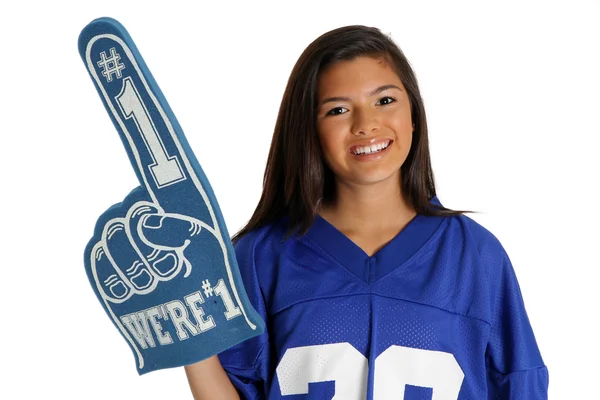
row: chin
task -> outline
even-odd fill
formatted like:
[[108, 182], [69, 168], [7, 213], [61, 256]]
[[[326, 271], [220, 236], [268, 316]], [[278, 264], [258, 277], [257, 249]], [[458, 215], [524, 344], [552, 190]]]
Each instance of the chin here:
[[395, 183], [400, 184], [400, 173], [399, 168], [398, 170], [386, 171], [373, 171], [370, 173], [356, 173], [347, 181], [351, 181], [355, 184], [364, 185], [372, 185], [390, 183]]

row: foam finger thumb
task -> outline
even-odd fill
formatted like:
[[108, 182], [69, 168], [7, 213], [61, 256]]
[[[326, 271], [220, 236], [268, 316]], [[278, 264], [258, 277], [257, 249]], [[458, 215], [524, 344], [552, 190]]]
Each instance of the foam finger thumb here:
[[146, 240], [150, 246], [167, 250], [180, 248], [186, 246], [190, 239], [201, 231], [201, 227], [199, 223], [190, 217], [169, 215], [170, 214], [147, 214], [142, 217], [139, 222], [138, 231], [142, 240]]

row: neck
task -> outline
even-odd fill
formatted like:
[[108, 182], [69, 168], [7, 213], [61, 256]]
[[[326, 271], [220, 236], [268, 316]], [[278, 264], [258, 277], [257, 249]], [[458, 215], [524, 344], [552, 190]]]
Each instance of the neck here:
[[405, 198], [401, 190], [399, 179], [387, 179], [386, 181], [371, 185], [357, 185], [342, 183], [338, 183], [336, 189], [336, 199], [331, 203], [322, 207], [320, 214], [327, 220], [342, 231], [353, 232], [359, 230], [363, 232], [380, 232], [384, 230], [396, 230], [406, 225], [416, 214], [413, 208]]

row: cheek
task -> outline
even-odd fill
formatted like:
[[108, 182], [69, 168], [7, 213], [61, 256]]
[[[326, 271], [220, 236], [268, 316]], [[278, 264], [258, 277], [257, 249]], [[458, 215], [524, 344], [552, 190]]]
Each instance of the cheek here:
[[396, 150], [402, 153], [402, 157], [406, 157], [409, 152], [412, 145], [413, 130], [411, 118], [409, 114], [408, 116], [401, 113], [402, 114], [397, 114], [392, 118], [387, 121], [387, 125], [394, 133]]
[[412, 122], [409, 115], [405, 115], [402, 112], [402, 115], [396, 115], [388, 120], [388, 125], [394, 132], [397, 140], [403, 144], [410, 144], [412, 137], [413, 131]]
[[319, 138], [322, 150], [326, 159], [330, 162], [334, 159], [338, 157], [345, 152], [344, 135], [337, 130], [333, 129], [327, 129], [329, 130], [324, 130], [319, 134]]
[[410, 128], [410, 129], [402, 131], [397, 139], [399, 148], [404, 157], [406, 157], [410, 151], [412, 144], [412, 139], [413, 135], [412, 128], [412, 124]]
[[399, 108], [385, 116], [385, 120], [384, 124], [390, 127], [398, 134], [403, 135], [412, 132], [412, 120], [411, 116], [410, 109], [404, 108]]

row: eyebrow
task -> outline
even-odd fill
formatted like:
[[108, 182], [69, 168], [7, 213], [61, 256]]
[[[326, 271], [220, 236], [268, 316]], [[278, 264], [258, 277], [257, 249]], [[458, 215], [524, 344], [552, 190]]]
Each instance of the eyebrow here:
[[[386, 85], [384, 85], [377, 88], [371, 92], [370, 91], [369, 96], [373, 96], [382, 92], [388, 89], [390, 89], [394, 88], [402, 91], [402, 89], [396, 85], [390, 84]], [[319, 103], [318, 108], [322, 107], [325, 103], [331, 102], [342, 101], [350, 101], [350, 98], [346, 97], [330, 97], [325, 99]]]

